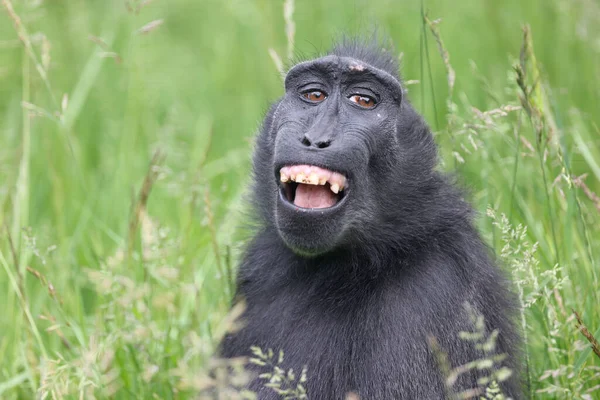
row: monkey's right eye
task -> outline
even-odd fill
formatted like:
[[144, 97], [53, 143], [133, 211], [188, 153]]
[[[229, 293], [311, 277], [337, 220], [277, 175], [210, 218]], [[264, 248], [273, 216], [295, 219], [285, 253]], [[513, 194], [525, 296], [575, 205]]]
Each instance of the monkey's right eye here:
[[326, 99], [327, 95], [324, 92], [316, 90], [310, 90], [312, 91], [307, 91], [302, 93], [302, 97], [311, 102], [315, 103], [319, 103]]

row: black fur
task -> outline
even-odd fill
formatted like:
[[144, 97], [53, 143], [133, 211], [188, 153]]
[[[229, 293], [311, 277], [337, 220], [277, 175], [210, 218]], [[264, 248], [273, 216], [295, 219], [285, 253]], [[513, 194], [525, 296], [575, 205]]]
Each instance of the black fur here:
[[[307, 396], [312, 399], [342, 399], [351, 390], [364, 399], [441, 399], [445, 393], [439, 369], [426, 337], [435, 336], [454, 368], [482, 357], [472, 344], [459, 338], [459, 331], [473, 331], [464, 303], [468, 302], [485, 317], [487, 331], [499, 330], [496, 352], [509, 355], [503, 364], [513, 370], [513, 376], [501, 386], [507, 396], [522, 399], [519, 376], [519, 338], [512, 320], [516, 306], [506, 280], [491, 260], [487, 249], [472, 224], [472, 210], [449, 179], [435, 169], [437, 161], [436, 147], [427, 125], [403, 96], [394, 53], [372, 46], [347, 42], [335, 48], [330, 56], [291, 68], [286, 80], [286, 95], [271, 107], [257, 140], [254, 158], [253, 202], [259, 227], [248, 247], [238, 274], [238, 300], [245, 300], [247, 308], [242, 318], [245, 327], [227, 336], [220, 347], [222, 357], [250, 355], [250, 346], [285, 351], [284, 367], [300, 371], [305, 364], [308, 368]], [[350, 183], [344, 203], [333, 212], [306, 212], [284, 202], [277, 185], [281, 166], [300, 163], [318, 165], [346, 174]], [[362, 110], [347, 101], [348, 88], [357, 86], [378, 96], [379, 103], [373, 110]], [[307, 82], [328, 91], [329, 97], [321, 104], [308, 104], [297, 94]], [[456, 391], [477, 387], [477, 378], [490, 371], [464, 373], [452, 388]], [[249, 385], [263, 400], [280, 398], [258, 378]], [[301, 143], [301, 138], [307, 135], [313, 140], [327, 140], [332, 144], [321, 150]]]

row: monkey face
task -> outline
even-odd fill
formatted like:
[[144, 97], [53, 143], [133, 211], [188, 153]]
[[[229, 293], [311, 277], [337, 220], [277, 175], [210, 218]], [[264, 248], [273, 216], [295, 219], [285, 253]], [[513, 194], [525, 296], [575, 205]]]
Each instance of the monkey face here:
[[378, 195], [384, 190], [386, 170], [398, 165], [400, 154], [398, 132], [398, 121], [402, 104], [402, 90], [399, 80], [388, 73], [351, 57], [327, 56], [319, 59], [298, 64], [288, 72], [285, 82], [286, 93], [273, 114], [269, 142], [272, 146], [273, 171], [278, 187], [274, 204], [274, 221], [279, 233], [286, 244], [300, 254], [313, 255], [322, 254], [342, 245], [352, 245], [351, 239], [357, 237], [349, 233], [363, 229], [365, 224], [373, 224], [383, 217], [379, 212]]

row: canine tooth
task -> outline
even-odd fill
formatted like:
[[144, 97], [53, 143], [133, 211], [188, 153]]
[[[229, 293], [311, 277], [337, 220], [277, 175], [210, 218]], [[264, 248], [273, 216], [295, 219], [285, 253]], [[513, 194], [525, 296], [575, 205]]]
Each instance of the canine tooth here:
[[296, 176], [295, 181], [300, 183], [304, 183], [306, 176], [302, 173], [298, 173]]
[[282, 182], [288, 182], [289, 178], [286, 174], [282, 172], [280, 176], [281, 183]]
[[332, 192], [335, 192], [333, 193], [338, 194], [340, 187], [337, 183], [333, 183], [335, 184], [332, 184], [330, 188]]
[[317, 185], [319, 183], [319, 179], [317, 175], [318, 174], [313, 173], [312, 172], [308, 178], [309, 183], [312, 185]]

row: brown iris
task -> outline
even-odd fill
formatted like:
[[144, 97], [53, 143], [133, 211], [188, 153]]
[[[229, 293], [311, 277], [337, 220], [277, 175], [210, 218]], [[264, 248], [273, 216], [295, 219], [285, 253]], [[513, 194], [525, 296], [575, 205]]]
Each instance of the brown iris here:
[[349, 98], [352, 102], [353, 102], [364, 108], [371, 108], [375, 106], [376, 102], [374, 99], [368, 96], [360, 95], [354, 95]]
[[326, 97], [326, 93], [319, 91], [310, 91], [302, 94], [303, 97], [308, 100], [312, 102], [318, 103], [323, 101]]

